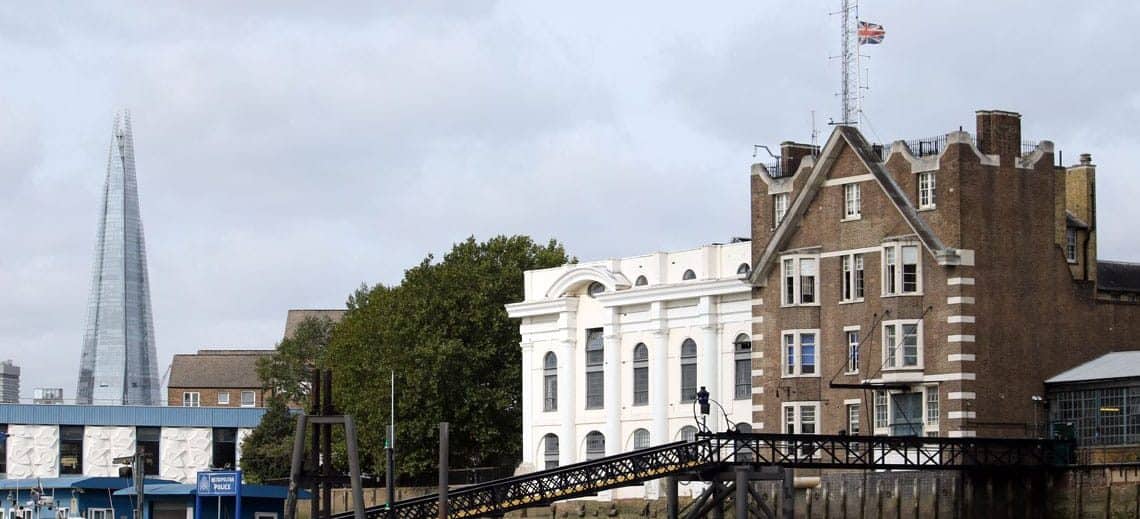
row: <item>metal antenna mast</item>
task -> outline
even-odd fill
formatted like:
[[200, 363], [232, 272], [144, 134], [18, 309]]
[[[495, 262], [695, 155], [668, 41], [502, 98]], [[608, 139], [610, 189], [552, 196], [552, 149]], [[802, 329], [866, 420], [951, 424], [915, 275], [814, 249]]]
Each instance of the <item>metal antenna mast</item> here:
[[841, 14], [842, 26], [841, 55], [837, 57], [841, 60], [842, 82], [840, 95], [842, 104], [842, 119], [836, 124], [853, 125], [858, 125], [861, 108], [861, 85], [860, 52], [858, 36], [858, 0], [842, 0], [841, 10], [835, 14]]

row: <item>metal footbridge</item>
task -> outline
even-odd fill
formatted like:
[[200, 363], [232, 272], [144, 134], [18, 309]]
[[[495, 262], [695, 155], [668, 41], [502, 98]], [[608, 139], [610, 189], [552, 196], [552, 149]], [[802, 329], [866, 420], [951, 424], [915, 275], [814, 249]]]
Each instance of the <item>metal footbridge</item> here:
[[[683, 441], [452, 490], [447, 493], [447, 516], [457, 518], [499, 516], [516, 509], [546, 505], [556, 501], [592, 495], [602, 491], [668, 477], [672, 483], [670, 499], [675, 504], [675, 479], [715, 481], [737, 468], [758, 469], [776, 467], [786, 469], [797, 468], [1038, 471], [1069, 464], [1073, 445], [1067, 441], [1027, 439], [915, 437], [885, 437], [748, 433], [699, 434], [695, 441]], [[390, 511], [386, 505], [364, 509], [366, 519], [430, 519], [438, 516], [439, 496], [435, 494], [396, 502]], [[331, 515], [335, 519], [353, 519], [353, 512]]]

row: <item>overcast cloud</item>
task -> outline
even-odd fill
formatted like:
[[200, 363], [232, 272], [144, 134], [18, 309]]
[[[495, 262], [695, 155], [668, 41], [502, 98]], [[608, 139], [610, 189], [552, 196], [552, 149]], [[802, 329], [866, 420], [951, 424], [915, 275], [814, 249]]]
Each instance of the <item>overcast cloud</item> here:
[[[465, 237], [518, 233], [562, 240], [578, 258], [592, 259], [687, 248], [748, 234], [748, 176], [752, 145], [810, 139], [812, 109], [822, 131], [837, 111], [837, 23], [834, 2], [726, 2], [709, 5], [651, 2], [406, 2], [341, 3], [240, 2], [8, 4], [0, 7], [0, 357], [22, 365], [24, 397], [35, 387], [61, 387], [74, 398], [99, 203], [113, 112], [131, 108], [160, 366], [165, 371], [172, 355], [205, 347], [271, 348], [281, 337], [287, 308], [343, 307], [346, 296], [361, 283], [397, 283], [405, 268]], [[938, 135], [962, 126], [973, 132], [974, 109], [995, 108], [1022, 112], [1024, 138], [1053, 140], [1071, 164], [1082, 151], [1092, 153], [1098, 168], [1100, 257], [1139, 261], [1136, 152], [1140, 149], [1140, 68], [1136, 60], [1140, 3], [1003, 2], [863, 2], [861, 18], [886, 25], [886, 43], [865, 49], [871, 74], [864, 131], [876, 142]]]

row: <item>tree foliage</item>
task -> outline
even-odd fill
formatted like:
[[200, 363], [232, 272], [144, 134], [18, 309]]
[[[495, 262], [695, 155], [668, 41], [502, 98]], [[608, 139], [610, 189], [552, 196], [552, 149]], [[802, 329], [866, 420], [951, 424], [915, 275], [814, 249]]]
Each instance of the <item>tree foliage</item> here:
[[363, 288], [350, 296], [348, 313], [335, 329], [325, 359], [334, 376], [334, 394], [338, 408], [357, 419], [363, 458], [371, 458], [371, 466], [383, 470], [385, 429], [389, 418], [389, 372], [396, 372], [397, 472], [415, 477], [427, 477], [435, 471], [438, 442], [438, 422], [451, 422], [450, 453], [453, 467], [509, 466], [519, 461], [521, 446], [521, 357], [518, 324], [507, 317], [504, 305], [524, 299], [523, 271], [561, 265], [570, 261], [562, 245], [553, 240], [543, 246], [524, 236], [500, 236], [481, 243], [472, 238], [458, 244], [437, 263], [431, 255], [407, 272], [399, 285]]
[[335, 324], [328, 318], [308, 317], [299, 323], [292, 337], [287, 337], [278, 343], [275, 354], [259, 359], [257, 369], [259, 377], [265, 387], [271, 389], [274, 394], [284, 397], [285, 401], [308, 405], [308, 397], [313, 377], [313, 370], [324, 367], [324, 356]]
[[289, 478], [291, 460], [292, 440], [295, 430], [295, 418], [290, 413], [282, 396], [278, 395], [269, 399], [267, 410], [260, 423], [242, 443], [241, 467], [245, 478], [252, 483], [263, 483], [270, 479]]

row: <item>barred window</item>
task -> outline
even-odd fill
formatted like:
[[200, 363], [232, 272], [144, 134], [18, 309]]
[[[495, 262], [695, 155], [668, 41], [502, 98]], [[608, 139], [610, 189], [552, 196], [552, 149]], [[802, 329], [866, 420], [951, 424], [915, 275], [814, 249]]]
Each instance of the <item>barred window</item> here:
[[650, 435], [649, 431], [643, 428], [635, 429], [633, 436], [633, 449], [644, 449], [650, 447]]
[[751, 357], [752, 347], [750, 337], [745, 334], [739, 334], [734, 341], [735, 361], [735, 399], [750, 399], [752, 386], [751, 369]]
[[544, 401], [543, 408], [544, 412], [557, 411], [557, 355], [553, 352], [547, 352], [544, 357], [543, 364], [544, 372], [543, 381]]
[[697, 389], [697, 345], [692, 339], [688, 338], [682, 342], [680, 360], [681, 366], [681, 402], [691, 402], [695, 400]]
[[602, 328], [586, 330], [586, 409], [599, 409], [604, 407], [604, 375], [603, 371], [604, 359], [604, 342]]
[[648, 350], [646, 345], [642, 343], [638, 343], [634, 348], [633, 353], [633, 406], [643, 406], [648, 404], [649, 389], [648, 372]]
[[559, 438], [553, 433], [547, 434], [543, 437], [544, 451], [544, 465], [545, 471], [559, 467]]
[[586, 456], [585, 458], [587, 461], [597, 459], [605, 456], [605, 439], [603, 434], [597, 431], [592, 431], [586, 435]]

